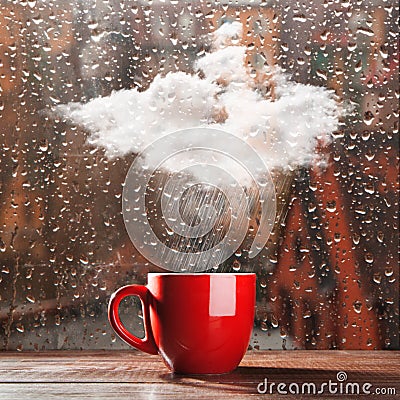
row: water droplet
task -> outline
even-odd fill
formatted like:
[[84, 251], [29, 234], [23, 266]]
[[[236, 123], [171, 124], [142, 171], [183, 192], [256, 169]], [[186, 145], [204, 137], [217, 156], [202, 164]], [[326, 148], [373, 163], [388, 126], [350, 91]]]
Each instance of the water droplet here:
[[371, 111], [367, 111], [364, 113], [364, 117], [363, 120], [366, 125], [370, 126], [373, 122], [375, 117], [373, 113]]
[[96, 29], [98, 26], [98, 22], [94, 21], [90, 21], [92, 22], [89, 22], [87, 26], [88, 26], [89, 29]]
[[374, 31], [372, 29], [364, 27], [360, 27], [357, 29], [357, 33], [365, 35], [370, 37], [374, 36]]
[[350, 42], [347, 46], [347, 47], [350, 52], [354, 51], [357, 47], [357, 44], [353, 42]]
[[371, 136], [371, 132], [369, 131], [365, 131], [367, 130], [363, 131], [362, 135], [361, 136], [364, 141], [368, 141], [369, 140]]
[[287, 333], [283, 327], [281, 327], [280, 330], [280, 336], [282, 339], [286, 339], [288, 335], [287, 334]]
[[232, 265], [232, 269], [235, 271], [239, 271], [241, 267], [241, 263], [237, 260], [235, 260]]
[[379, 52], [382, 58], [384, 59], [388, 58], [388, 54], [389, 55], [387, 50], [383, 47], [381, 46], [379, 50]]
[[324, 80], [327, 80], [328, 79], [328, 75], [327, 71], [324, 71], [320, 69], [316, 70], [316, 75]]
[[289, 47], [287, 43], [282, 43], [281, 45], [281, 49], [284, 51], [288, 51], [289, 49]]
[[326, 206], [326, 210], [329, 212], [335, 212], [336, 210], [336, 201], [333, 200], [333, 201], [328, 202]]
[[40, 139], [39, 146], [39, 150], [43, 151], [44, 152], [48, 150], [49, 145], [47, 139], [42, 139], [41, 141]]
[[31, 296], [33, 295], [28, 295], [27, 297], [26, 295], [26, 300], [30, 302], [31, 303], [35, 303], [36, 301], [35, 297]]
[[364, 187], [364, 191], [369, 194], [373, 194], [375, 193], [375, 189], [373, 185], [371, 184], [369, 185], [365, 185]]
[[320, 35], [321, 40], [325, 41], [328, 40], [329, 34], [330, 36], [330, 31], [328, 30], [324, 30]]
[[293, 16], [293, 20], [296, 21], [300, 22], [302, 23], [307, 21], [307, 17], [303, 14], [296, 14]]
[[385, 276], [389, 277], [393, 275], [394, 271], [392, 267], [386, 267], [385, 270]]
[[359, 301], [355, 301], [353, 304], [354, 311], [359, 314], [361, 313], [362, 307], [362, 303]]
[[375, 273], [373, 276], [373, 281], [378, 284], [382, 283], [381, 282], [381, 280], [382, 278], [380, 273]]
[[88, 265], [89, 263], [89, 259], [85, 256], [81, 256], [83, 257], [80, 257], [79, 261], [80, 259], [80, 262], [84, 265]]
[[267, 331], [268, 330], [268, 326], [266, 322], [265, 321], [261, 321], [260, 325], [260, 329], [263, 331]]
[[354, 68], [355, 72], [360, 72], [362, 69], [362, 62], [360, 59], [356, 64]]
[[271, 316], [271, 324], [273, 328], [277, 328], [279, 325], [279, 323], [277, 319], [273, 313]]
[[367, 263], [372, 264], [374, 261], [374, 257], [372, 253], [367, 253], [364, 255], [364, 259]]
[[279, 263], [278, 262], [278, 256], [275, 254], [273, 254], [269, 256], [269, 259], [270, 263], [275, 264]]

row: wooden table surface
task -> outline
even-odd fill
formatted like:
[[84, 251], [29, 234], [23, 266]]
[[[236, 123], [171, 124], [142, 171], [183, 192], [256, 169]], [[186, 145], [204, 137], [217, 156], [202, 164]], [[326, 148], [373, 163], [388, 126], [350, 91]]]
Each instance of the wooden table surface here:
[[[0, 399], [14, 400], [19, 399], [48, 399], [52, 398], [97, 399], [193, 399], [221, 399], [268, 398], [288, 400], [306, 398], [337, 399], [382, 398], [390, 400], [400, 398], [400, 351], [254, 351], [248, 352], [237, 370], [231, 373], [222, 375], [185, 376], [171, 374], [158, 356], [152, 356], [134, 351], [107, 351], [101, 352], [55, 351], [34, 353], [16, 353], [6, 352], [0, 353]], [[361, 392], [363, 383], [371, 383], [371, 387], [364, 387], [374, 394], [378, 390], [393, 393], [384, 395], [329, 394], [328, 386], [323, 387], [324, 393], [319, 395], [301, 395], [302, 383], [315, 383], [318, 392], [323, 382], [339, 383], [341, 378], [343, 383], [357, 383]], [[281, 386], [281, 391], [288, 390], [291, 383], [298, 384], [300, 394], [279, 394], [276, 387], [280, 383], [286, 383], [285, 387]], [[267, 394], [261, 394], [256, 390], [264, 391], [267, 378]], [[346, 372], [347, 379], [343, 380], [343, 374], [338, 377], [338, 372]], [[291, 390], [296, 392], [296, 385], [291, 385]], [[304, 386], [305, 393], [309, 390]], [[275, 383], [271, 390], [271, 383]]]

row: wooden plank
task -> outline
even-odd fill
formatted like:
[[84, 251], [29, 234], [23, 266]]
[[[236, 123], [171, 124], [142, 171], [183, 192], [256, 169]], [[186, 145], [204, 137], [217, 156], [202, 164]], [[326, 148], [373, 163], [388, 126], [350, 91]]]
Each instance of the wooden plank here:
[[[55, 352], [25, 353], [0, 353], [0, 382], [60, 382], [64, 381], [85, 382], [99, 381], [106, 382], [112, 382], [118, 373], [118, 381], [132, 382], [142, 379], [154, 382], [160, 381], [156, 373], [166, 374], [170, 373], [159, 357], [133, 351], [81, 352], [53, 351]], [[379, 351], [375, 352], [353, 351], [253, 351], [247, 353], [240, 367], [262, 372], [266, 369], [270, 372], [293, 369], [314, 372], [320, 371], [345, 370], [356, 374], [381, 373], [400, 377], [400, 352], [394, 351]]]
[[[239, 368], [231, 374], [202, 376], [184, 376], [170, 373], [158, 356], [152, 356], [134, 351], [121, 351], [65, 352], [55, 351], [39, 353], [0, 353], [0, 399], [16, 399], [29, 398], [34, 392], [35, 398], [53, 398], [57, 396], [61, 398], [116, 398], [122, 395], [135, 399], [150, 398], [154, 399], [175, 398], [206, 398], [204, 399], [258, 397], [257, 385], [266, 378], [271, 382], [297, 383], [312, 382], [319, 384], [331, 380], [335, 380], [339, 371], [347, 372], [348, 382], [364, 383], [369, 381], [375, 388], [379, 387], [394, 388], [400, 395], [400, 352], [380, 351], [252, 351], [247, 353]], [[279, 395], [275, 393], [273, 398], [298, 399], [298, 395]], [[368, 399], [378, 398], [369, 394]], [[387, 400], [396, 396], [386, 395]], [[320, 398], [331, 398], [328, 394]]]

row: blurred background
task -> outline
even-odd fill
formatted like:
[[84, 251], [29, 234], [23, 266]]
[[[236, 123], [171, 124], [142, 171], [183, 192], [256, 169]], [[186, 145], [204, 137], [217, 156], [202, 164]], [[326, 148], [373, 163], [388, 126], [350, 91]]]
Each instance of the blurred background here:
[[[51, 107], [72, 101], [84, 102], [122, 88], [146, 89], [156, 75], [174, 71], [192, 71], [193, 61], [208, 49], [207, 34], [225, 22], [241, 21], [245, 34], [243, 41], [248, 49], [247, 64], [254, 70], [265, 65], [278, 65], [298, 82], [329, 87], [355, 108], [325, 152], [328, 158], [327, 166], [298, 170], [288, 191], [289, 209], [281, 225], [276, 246], [251, 265], [258, 275], [256, 320], [251, 346], [256, 349], [399, 349], [398, 178], [398, 5], [394, 0], [353, 1], [333, 0], [298, 2], [287, 1], [118, 1], [114, 0], [28, 1], [0, 0], [0, 350], [96, 349], [127, 348], [113, 333], [107, 322], [107, 303], [112, 291], [125, 284], [146, 282], [147, 272], [158, 270], [139, 255], [128, 238], [121, 215], [122, 184], [133, 157], [108, 160], [102, 151], [86, 145], [87, 132], [49, 114]], [[127, 300], [123, 313], [127, 322], [138, 335], [141, 330], [141, 311], [137, 304], [134, 314]], [[248, 270], [247, 259], [238, 256], [229, 260], [234, 271]]]

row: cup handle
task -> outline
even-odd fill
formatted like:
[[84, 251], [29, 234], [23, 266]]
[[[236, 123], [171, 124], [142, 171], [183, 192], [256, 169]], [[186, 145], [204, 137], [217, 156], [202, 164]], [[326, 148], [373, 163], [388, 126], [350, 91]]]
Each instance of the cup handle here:
[[[152, 354], [158, 354], [158, 349], [155, 343], [151, 327], [149, 308], [150, 292], [146, 286], [138, 285], [127, 285], [119, 289], [111, 296], [108, 309], [108, 315], [111, 326], [121, 339], [130, 345], [142, 351]], [[119, 315], [119, 306], [122, 300], [129, 296], [138, 296], [141, 301], [143, 309], [143, 314], [145, 333], [144, 339], [139, 338], [128, 331], [121, 321]]]

